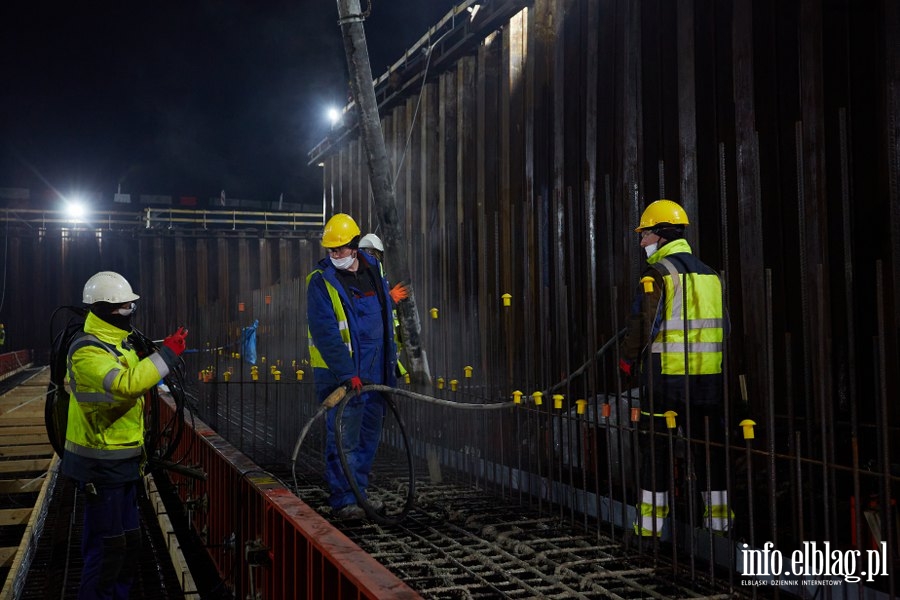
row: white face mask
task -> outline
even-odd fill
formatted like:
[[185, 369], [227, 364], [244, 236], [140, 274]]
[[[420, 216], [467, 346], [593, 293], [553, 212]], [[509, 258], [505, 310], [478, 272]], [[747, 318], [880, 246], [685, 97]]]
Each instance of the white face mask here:
[[644, 247], [644, 250], [648, 258], [654, 254], [657, 251], [658, 245], [657, 243], [653, 243]]
[[330, 259], [335, 268], [341, 270], [345, 270], [351, 267], [356, 257], [352, 255], [342, 258], [338, 258], [330, 257]]

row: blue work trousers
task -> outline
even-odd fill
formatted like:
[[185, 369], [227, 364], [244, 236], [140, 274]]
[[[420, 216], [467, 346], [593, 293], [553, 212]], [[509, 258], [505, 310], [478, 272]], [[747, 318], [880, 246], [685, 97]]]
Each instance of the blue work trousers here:
[[[380, 393], [368, 392], [349, 399], [342, 414], [342, 445], [350, 470], [359, 489], [365, 499], [369, 480], [369, 475], [380, 440], [385, 414], [385, 402]], [[344, 506], [356, 503], [356, 498], [345, 476], [337, 449], [335, 433], [335, 420], [338, 408], [328, 410], [326, 417], [326, 478], [331, 490], [329, 504], [336, 510]]]
[[80, 486], [85, 503], [82, 545], [83, 565], [82, 577], [78, 596], [78, 600], [127, 600], [139, 564], [141, 536], [137, 499], [138, 481], [114, 485]]

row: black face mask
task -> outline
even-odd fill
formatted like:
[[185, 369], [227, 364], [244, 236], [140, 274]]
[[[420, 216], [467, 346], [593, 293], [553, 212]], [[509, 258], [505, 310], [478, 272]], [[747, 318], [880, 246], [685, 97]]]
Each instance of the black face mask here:
[[131, 320], [134, 313], [127, 315], [122, 315], [115, 311], [120, 311], [120, 305], [115, 305], [103, 302], [99, 302], [91, 305], [91, 312], [104, 321], [116, 327], [125, 331], [131, 331]]
[[667, 227], [658, 227], [653, 229], [653, 232], [666, 240], [666, 243], [684, 238], [684, 230], [683, 226], [669, 226]]

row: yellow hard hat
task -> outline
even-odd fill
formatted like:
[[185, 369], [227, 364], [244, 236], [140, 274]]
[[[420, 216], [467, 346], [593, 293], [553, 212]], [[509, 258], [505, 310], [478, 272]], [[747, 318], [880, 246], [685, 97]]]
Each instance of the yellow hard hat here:
[[656, 227], [662, 224], [677, 225], [688, 225], [689, 221], [686, 213], [682, 207], [675, 202], [665, 199], [660, 199], [649, 204], [641, 215], [639, 226], [634, 230], [638, 232]]
[[356, 237], [360, 235], [360, 229], [352, 217], [343, 213], [338, 213], [331, 217], [324, 227], [322, 238], [322, 245], [326, 248], [336, 248], [347, 245]]

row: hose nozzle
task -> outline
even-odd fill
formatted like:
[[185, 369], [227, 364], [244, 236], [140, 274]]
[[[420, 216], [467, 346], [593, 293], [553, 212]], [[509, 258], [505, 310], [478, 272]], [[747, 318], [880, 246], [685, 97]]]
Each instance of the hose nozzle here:
[[338, 404], [346, 395], [348, 391], [348, 386], [342, 385], [336, 388], [325, 400], [323, 403], [323, 407], [328, 409], [332, 408]]

